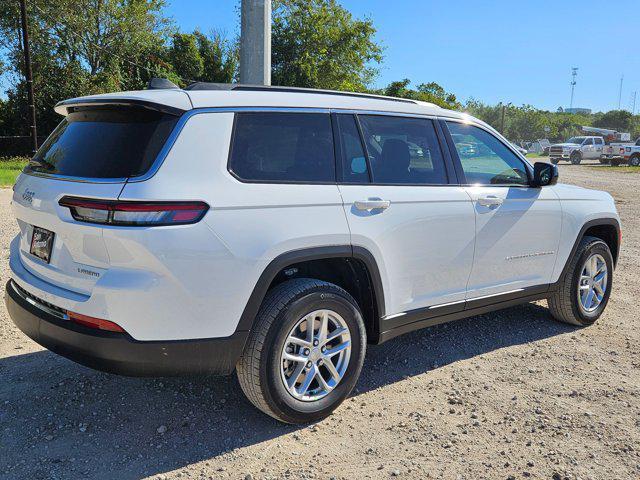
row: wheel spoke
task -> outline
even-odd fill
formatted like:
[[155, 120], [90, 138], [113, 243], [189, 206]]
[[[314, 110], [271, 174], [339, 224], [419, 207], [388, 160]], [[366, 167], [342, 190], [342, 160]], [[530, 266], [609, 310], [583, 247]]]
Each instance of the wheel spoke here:
[[291, 335], [288, 339], [288, 343], [291, 343], [305, 348], [309, 348], [313, 345], [308, 341], [304, 339]]
[[322, 374], [319, 369], [316, 375], [316, 377], [320, 384], [320, 385], [325, 391], [330, 392], [334, 387], [328, 384], [322, 375]]
[[334, 356], [349, 347], [350, 347], [350, 341], [348, 340], [344, 342], [327, 350], [325, 353], [325, 357], [330, 358]]
[[331, 375], [332, 379], [334, 379], [336, 383], [341, 379], [341, 376], [335, 367], [335, 366], [329, 357], [324, 363], [324, 365], [327, 369]]
[[283, 358], [286, 360], [292, 361], [294, 362], [301, 363], [305, 364], [307, 362], [307, 358], [303, 356], [299, 355], [296, 355], [286, 352], [283, 353]]
[[294, 371], [291, 376], [287, 379], [287, 384], [289, 389], [291, 389], [295, 388], [295, 386], [298, 380], [304, 369], [305, 365], [304, 363], [299, 363], [296, 367]]
[[593, 288], [590, 288], [586, 297], [585, 303], [585, 307], [588, 309], [592, 308], [593, 300], [595, 293]]
[[320, 325], [318, 331], [318, 335], [317, 335], [319, 343], [322, 344], [324, 343], [326, 338], [327, 338], [328, 326], [328, 312], [324, 311], [321, 316], [320, 321]]
[[337, 328], [331, 332], [327, 337], [325, 343], [325, 344], [331, 342], [331, 341], [349, 331], [348, 330], [347, 328]]
[[317, 367], [313, 364], [312, 367], [307, 371], [305, 379], [297, 390], [300, 395], [305, 395], [317, 373]]

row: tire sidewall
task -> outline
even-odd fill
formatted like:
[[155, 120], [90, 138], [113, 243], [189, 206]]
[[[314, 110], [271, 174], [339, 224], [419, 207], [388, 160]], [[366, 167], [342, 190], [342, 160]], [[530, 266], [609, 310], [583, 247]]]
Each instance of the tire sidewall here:
[[640, 166], [640, 156], [636, 156], [638, 155], [631, 157], [631, 159], [629, 161], [629, 165], [632, 166]]
[[[571, 303], [574, 316], [582, 325], [591, 325], [601, 316], [607, 305], [613, 285], [613, 259], [607, 244], [599, 240], [590, 244], [582, 251], [570, 278], [571, 284]], [[588, 258], [594, 254], [600, 254], [605, 260], [608, 275], [607, 286], [603, 300], [596, 310], [592, 312], [586, 312], [581, 309], [579, 303], [578, 288], [583, 266]]]
[[[317, 291], [309, 292], [290, 302], [280, 313], [270, 329], [265, 342], [268, 347], [260, 367], [261, 383], [264, 387], [264, 395], [267, 402], [274, 411], [278, 412], [280, 417], [291, 423], [306, 423], [316, 421], [327, 416], [344, 401], [356, 384], [363, 364], [366, 347], [366, 337], [361, 313], [348, 297], [337, 292], [320, 289]], [[294, 325], [307, 314], [320, 309], [331, 309], [343, 317], [350, 331], [351, 339], [351, 352], [348, 367], [342, 379], [336, 388], [320, 400], [307, 402], [296, 399], [288, 392], [281, 379], [280, 364], [281, 352], [285, 341]]]

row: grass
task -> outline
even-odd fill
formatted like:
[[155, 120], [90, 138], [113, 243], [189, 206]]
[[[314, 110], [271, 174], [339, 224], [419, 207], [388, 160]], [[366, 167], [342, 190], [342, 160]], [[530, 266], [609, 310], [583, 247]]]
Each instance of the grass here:
[[15, 182], [18, 175], [22, 170], [28, 161], [28, 157], [0, 157], [0, 187], [11, 187]]
[[640, 173], [640, 166], [619, 166], [615, 167], [611, 166], [593, 166], [589, 168], [596, 169], [601, 172], [604, 171], [611, 171], [627, 173]]

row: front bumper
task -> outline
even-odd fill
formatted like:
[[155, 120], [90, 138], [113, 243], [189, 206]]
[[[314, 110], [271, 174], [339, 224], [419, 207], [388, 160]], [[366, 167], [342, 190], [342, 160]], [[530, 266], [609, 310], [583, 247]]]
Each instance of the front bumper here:
[[80, 325], [59, 317], [51, 309], [46, 302], [39, 303], [37, 299], [30, 297], [10, 280], [7, 284], [5, 294], [5, 302], [10, 316], [16, 325], [28, 336], [39, 344], [53, 352], [89, 367], [107, 372], [131, 376], [169, 376], [191, 374], [215, 374], [224, 375], [232, 373], [244, 347], [248, 332], [239, 331], [228, 337], [207, 339], [168, 341], [137, 341], [127, 334], [97, 330]]

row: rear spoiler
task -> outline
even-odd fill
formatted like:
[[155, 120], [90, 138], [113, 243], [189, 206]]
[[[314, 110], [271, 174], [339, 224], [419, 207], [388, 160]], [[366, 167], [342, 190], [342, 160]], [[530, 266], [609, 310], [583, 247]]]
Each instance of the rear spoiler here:
[[138, 107], [178, 116], [182, 115], [187, 109], [141, 99], [129, 98], [83, 98], [78, 98], [61, 101], [55, 105], [54, 110], [59, 114], [65, 116], [82, 107], [103, 106], [111, 106]]

